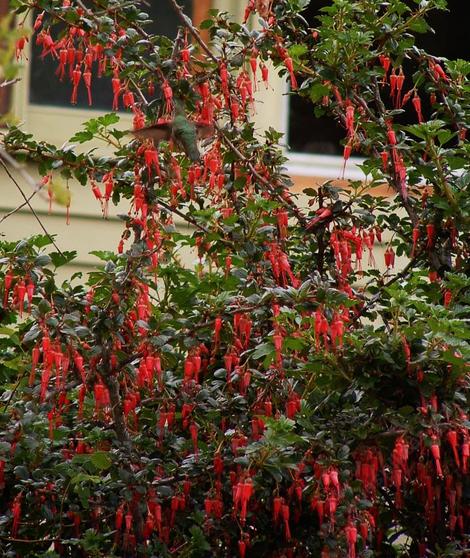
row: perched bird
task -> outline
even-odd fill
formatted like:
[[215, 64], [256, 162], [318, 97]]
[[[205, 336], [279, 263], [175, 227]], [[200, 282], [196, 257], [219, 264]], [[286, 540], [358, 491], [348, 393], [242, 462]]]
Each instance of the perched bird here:
[[137, 138], [142, 140], [151, 138], [156, 146], [161, 140], [171, 140], [177, 145], [181, 147], [193, 163], [199, 161], [201, 157], [197, 143], [198, 139], [206, 138], [214, 135], [214, 126], [206, 123], [194, 122], [188, 119], [185, 113], [183, 105], [180, 101], [175, 101], [175, 114], [172, 120], [159, 121], [155, 124], [136, 130], [130, 132]]

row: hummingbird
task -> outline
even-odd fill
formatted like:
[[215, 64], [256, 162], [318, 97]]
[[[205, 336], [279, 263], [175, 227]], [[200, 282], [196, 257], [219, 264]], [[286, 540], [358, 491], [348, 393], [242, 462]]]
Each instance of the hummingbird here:
[[180, 146], [192, 162], [200, 161], [201, 157], [198, 146], [198, 140], [212, 136], [214, 133], [214, 126], [203, 122], [194, 122], [186, 117], [183, 105], [180, 101], [175, 101], [175, 113], [172, 120], [160, 120], [155, 124], [136, 130], [130, 132], [137, 138], [142, 140], [151, 139], [156, 146], [162, 140], [172, 140], [176, 145]]

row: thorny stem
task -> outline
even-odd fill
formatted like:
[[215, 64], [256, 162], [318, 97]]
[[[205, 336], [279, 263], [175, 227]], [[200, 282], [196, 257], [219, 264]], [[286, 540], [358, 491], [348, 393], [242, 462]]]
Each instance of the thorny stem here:
[[270, 182], [266, 178], [259, 174], [250, 160], [244, 155], [241, 152], [229, 138], [228, 138], [218, 124], [216, 128], [222, 136], [222, 140], [229, 146], [238, 159], [246, 164], [250, 170], [250, 171], [268, 190], [277, 200], [287, 207], [303, 226], [307, 225], [307, 220], [296, 205], [291, 201], [286, 199], [276, 192]]
[[211, 51], [207, 44], [203, 40], [200, 36], [199, 32], [194, 26], [190, 18], [184, 14], [182, 9], [175, 0], [169, 0], [178, 17], [182, 23], [188, 30], [202, 49], [211, 60], [218, 66], [219, 62], [217, 58]]
[[386, 283], [382, 285], [379, 291], [372, 297], [369, 300], [354, 316], [352, 319], [353, 323], [357, 322], [359, 318], [365, 314], [369, 310], [378, 302], [386, 289], [397, 281], [407, 276], [414, 266], [421, 255], [420, 251], [413, 259], [409, 261], [402, 271], [398, 273]]
[[5, 171], [14, 184], [21, 194], [25, 201], [33, 215], [39, 224], [41, 228], [45, 234], [49, 239], [60, 255], [65, 256], [55, 242], [53, 237], [51, 235], [47, 230], [36, 212], [32, 206], [28, 198], [19, 184], [13, 176], [5, 163], [3, 159], [3, 153], [0, 152], [0, 164], [4, 167]]
[[[205, 227], [199, 223], [189, 215], [183, 212], [160, 199], [157, 199], [156, 202], [159, 206], [160, 205], [166, 210], [173, 213], [178, 216], [184, 220], [189, 224], [200, 230], [206, 234], [210, 234], [210, 231]], [[224, 238], [220, 238], [220, 241], [228, 245], [233, 246], [233, 242]]]

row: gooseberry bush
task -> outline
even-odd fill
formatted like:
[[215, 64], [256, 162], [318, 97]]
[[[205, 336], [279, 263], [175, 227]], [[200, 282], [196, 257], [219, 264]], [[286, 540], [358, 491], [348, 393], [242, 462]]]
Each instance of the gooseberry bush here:
[[[445, 0], [331, 0], [311, 28], [302, 15], [309, 0], [248, 0], [243, 23], [214, 9], [198, 30], [174, 0], [161, 0], [164, 10], [175, 10], [181, 25], [175, 40], [149, 33], [145, 2], [114, 0], [13, 0], [19, 30], [30, 14], [33, 40], [58, 67], [51, 79], [69, 82], [71, 104], [83, 93], [91, 106], [97, 78], [108, 79], [112, 101], [108, 112], [90, 120], [61, 148], [31, 136], [21, 127], [11, 127], [3, 138], [4, 168], [11, 158], [36, 164], [53, 205], [55, 176], [62, 175], [75, 188], [88, 188], [91, 202], [106, 215], [111, 203], [128, 203], [115, 251], [95, 253], [103, 262], [86, 277], [58, 282], [55, 271], [75, 258], [47, 234], [14, 242], [1, 241], [0, 542], [3, 556], [14, 557], [357, 557], [468, 557], [470, 444], [468, 414], [470, 182], [468, 128], [470, 62], [432, 57], [416, 45], [416, 34], [429, 31], [427, 13], [445, 7]], [[276, 71], [289, 82], [290, 94], [306, 97], [316, 115], [328, 115], [344, 127], [344, 165], [353, 154], [362, 158], [363, 181], [329, 181], [296, 197], [286, 172], [281, 134], [272, 128], [260, 134], [252, 124], [257, 90], [267, 87]], [[133, 135], [119, 125], [119, 111], [133, 113]], [[28, 40], [25, 22], [16, 50], [19, 58]], [[181, 264], [181, 249], [192, 251], [196, 265]], [[392, 196], [373, 196], [373, 188], [387, 183]], [[407, 257], [405, 266], [395, 268], [395, 255]], [[98, 139], [107, 144], [107, 155], [95, 147]]]

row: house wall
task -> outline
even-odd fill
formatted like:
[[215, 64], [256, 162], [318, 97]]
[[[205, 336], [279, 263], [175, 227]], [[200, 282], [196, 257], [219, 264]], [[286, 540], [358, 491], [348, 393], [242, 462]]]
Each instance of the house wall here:
[[[98, 260], [88, 253], [92, 250], [115, 250], [122, 231], [122, 223], [117, 217], [118, 213], [127, 213], [127, 202], [119, 207], [110, 206], [109, 218], [104, 220], [89, 187], [84, 187], [72, 180], [68, 183], [72, 193], [71, 213], [72, 217], [70, 225], [65, 224], [65, 208], [55, 205], [49, 216], [47, 195], [37, 194], [32, 203], [50, 233], [56, 235], [62, 250], [78, 250], [79, 257], [75, 265], [66, 271], [87, 270]], [[20, 82], [14, 86], [12, 94], [13, 113], [24, 129], [40, 139], [59, 145], [68, 140], [81, 125], [99, 111], [71, 108], [42, 106], [30, 104], [28, 100], [29, 82], [28, 61], [20, 73]], [[256, 111], [252, 118], [259, 133], [270, 127], [286, 132], [287, 126], [287, 89], [285, 81], [271, 72], [269, 89], [261, 85], [256, 93]], [[341, 157], [289, 154], [288, 171], [294, 182], [293, 190], [300, 193], [303, 188], [319, 185], [326, 180], [337, 179], [343, 169]], [[9, 239], [16, 239], [41, 232], [38, 224], [26, 207], [0, 224], [0, 233]], [[0, 169], [0, 216], [19, 205], [23, 199], [13, 184]], [[245, 4], [240, 0], [212, 0], [212, 6], [233, 14], [238, 20], [242, 20]], [[210, 0], [197, 0], [195, 17], [199, 20], [203, 19]], [[346, 178], [363, 178], [351, 159], [346, 170]], [[123, 113], [119, 127], [126, 130], [131, 126], [131, 118]], [[32, 191], [22, 178], [18, 177], [19, 182], [27, 193]], [[390, 193], [385, 187], [376, 192], [382, 196]], [[26, 170], [36, 177], [35, 169], [31, 166]], [[177, 226], [185, 227], [185, 223], [176, 221]], [[384, 261], [379, 253], [377, 261]], [[97, 146], [102, 152], [103, 146]]]

